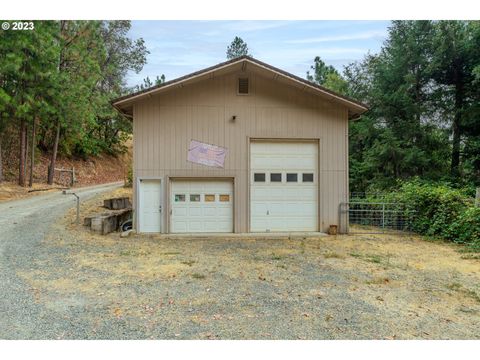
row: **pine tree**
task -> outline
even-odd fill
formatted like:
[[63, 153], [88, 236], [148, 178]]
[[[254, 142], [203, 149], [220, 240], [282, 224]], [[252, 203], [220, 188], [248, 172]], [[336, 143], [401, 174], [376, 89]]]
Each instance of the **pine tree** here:
[[227, 49], [226, 53], [227, 59], [234, 59], [238, 57], [245, 56], [245, 55], [250, 56], [247, 44], [243, 39], [237, 36], [236, 36], [232, 42], [227, 48]]
[[[433, 40], [433, 46], [434, 50], [432, 58], [433, 78], [438, 84], [437, 95], [438, 99], [437, 106], [443, 109], [445, 115], [451, 120], [452, 147], [450, 172], [453, 179], [459, 180], [461, 173], [461, 155], [463, 150], [472, 151], [471, 156], [478, 156], [476, 141], [469, 138], [468, 134], [473, 129], [472, 136], [478, 135], [478, 112], [474, 110], [478, 105], [479, 97], [478, 86], [475, 82], [475, 68], [480, 62], [480, 37], [479, 22], [455, 21], [440, 21], [435, 24], [435, 36]], [[462, 144], [467, 140], [470, 149], [462, 149]]]
[[33, 122], [35, 117], [46, 113], [50, 108], [44, 104], [44, 100], [51, 88], [54, 68], [53, 58], [56, 50], [55, 39], [55, 34], [52, 28], [52, 22], [43, 22], [37, 21], [35, 25], [35, 31], [2, 31], [1, 52], [6, 54], [2, 63], [3, 101], [3, 110], [2, 121], [9, 120], [11, 126], [16, 126], [19, 133], [19, 172], [18, 181], [19, 185], [24, 186], [26, 177], [28, 128]]
[[165, 81], [165, 76], [163, 73], [160, 77], [158, 74], [153, 82], [152, 81], [147, 75], [147, 77], [143, 79], [143, 83], [139, 85], [137, 85], [131, 88], [130, 92], [135, 92], [140, 91], [151, 88], [151, 87], [160, 85], [164, 83]]
[[[129, 70], [139, 72], [145, 63], [147, 50], [142, 39], [132, 40], [127, 35], [131, 25], [129, 21], [34, 21], [34, 31], [11, 31], [0, 30], [0, 133], [0, 181], [2, 177], [3, 132], [18, 131], [18, 183], [24, 186], [27, 175], [27, 152], [31, 154], [29, 183], [33, 183], [34, 154], [37, 147], [51, 154], [48, 182], [52, 184], [57, 154], [84, 156], [106, 152], [114, 153], [123, 150], [121, 143], [131, 132], [131, 122], [118, 114], [110, 105], [110, 100], [126, 92], [125, 78]], [[160, 76], [156, 81], [164, 81]]]
[[340, 77], [340, 75], [334, 67], [330, 65], [326, 65], [324, 61], [317, 55], [314, 60], [314, 65], [311, 66], [310, 69], [313, 70], [313, 75], [307, 70], [307, 80], [317, 83], [319, 85], [323, 85], [327, 80], [327, 76], [335, 76]]
[[370, 111], [358, 122], [352, 123], [350, 128], [352, 161], [351, 168], [357, 177], [358, 185], [363, 187], [367, 184], [376, 184], [382, 187], [392, 186], [396, 179], [406, 179], [413, 176], [420, 176], [438, 180], [445, 176], [449, 147], [448, 135], [442, 127], [442, 116], [433, 104], [431, 60], [433, 31], [432, 23], [428, 21], [394, 21], [389, 30], [389, 36], [380, 53], [375, 56], [368, 56], [365, 61], [356, 68], [351, 66], [346, 73], [351, 95], [370, 104]]

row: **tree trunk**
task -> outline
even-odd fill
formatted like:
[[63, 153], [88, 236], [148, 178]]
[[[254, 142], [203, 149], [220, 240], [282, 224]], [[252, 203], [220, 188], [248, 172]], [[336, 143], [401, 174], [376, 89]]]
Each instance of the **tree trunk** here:
[[36, 118], [34, 118], [32, 128], [31, 148], [30, 170], [29, 187], [33, 187], [33, 179], [34, 163], [36, 144]]
[[24, 167], [24, 171], [25, 181], [26, 183], [28, 164], [28, 158], [29, 160], [28, 152], [29, 148], [28, 135], [28, 124], [26, 124], [25, 129], [25, 142]]
[[26, 125], [25, 120], [21, 120], [20, 129], [20, 146], [19, 167], [19, 173], [18, 184], [21, 186], [25, 186], [25, 157], [26, 143], [25, 139], [26, 129]]
[[0, 183], [3, 182], [3, 168], [2, 151], [2, 142], [0, 137]]
[[58, 147], [60, 134], [60, 120], [57, 120], [57, 125], [55, 138], [53, 148], [50, 165], [48, 175], [48, 184], [51, 185], [53, 184], [54, 174], [55, 165], [56, 161]]
[[452, 140], [452, 146], [451, 169], [451, 176], [454, 178], [458, 178], [459, 174], [460, 154], [460, 128], [459, 130], [460, 122], [460, 115], [457, 109], [452, 126], [453, 139]]
[[461, 131], [461, 113], [463, 105], [463, 87], [461, 79], [460, 80], [457, 74], [456, 78], [455, 95], [455, 113], [452, 125], [452, 146], [451, 169], [451, 176], [454, 178], [458, 178], [460, 175], [459, 171], [460, 159], [460, 153]]
[[37, 131], [38, 133], [38, 139], [37, 147], [43, 151], [45, 151], [48, 149], [47, 142], [46, 137], [47, 139], [47, 129], [40, 127], [39, 128]]
[[[60, 123], [60, 118], [57, 118], [56, 131], [50, 164], [48, 171], [48, 178], [47, 182], [50, 186], [53, 184], [56, 159], [57, 155], [59, 141], [61, 124]], [[67, 22], [66, 20], [60, 20], [60, 37], [62, 40], [62, 47], [63, 45], [63, 40], [65, 40], [65, 33]], [[60, 55], [58, 59], [58, 70], [60, 74], [63, 70], [63, 52], [66, 48], [61, 48]]]

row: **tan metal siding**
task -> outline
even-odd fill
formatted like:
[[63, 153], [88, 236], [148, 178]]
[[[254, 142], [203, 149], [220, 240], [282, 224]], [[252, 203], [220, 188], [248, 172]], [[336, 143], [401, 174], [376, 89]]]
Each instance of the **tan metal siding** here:
[[[134, 107], [134, 177], [163, 177], [164, 200], [168, 198], [167, 177], [235, 177], [235, 232], [247, 232], [248, 228], [248, 138], [320, 139], [319, 165], [320, 199], [320, 230], [326, 231], [330, 224], [338, 224], [338, 204], [347, 199], [348, 183], [347, 110], [343, 106], [323, 100], [316, 96], [257, 73], [249, 73], [250, 85], [250, 95], [237, 95], [236, 85], [239, 73], [234, 73], [178, 88], [136, 103]], [[223, 146], [229, 149], [224, 169], [211, 168], [187, 162], [187, 150], [191, 139]], [[237, 120], [230, 120], [234, 114]]]

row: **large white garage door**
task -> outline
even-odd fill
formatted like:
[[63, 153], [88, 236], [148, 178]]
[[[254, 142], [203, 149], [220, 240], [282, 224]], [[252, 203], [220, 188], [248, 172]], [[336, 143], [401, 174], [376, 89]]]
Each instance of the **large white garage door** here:
[[318, 231], [318, 143], [314, 142], [251, 142], [251, 173], [250, 184], [251, 204], [250, 208], [251, 216], [250, 227], [252, 232]]
[[233, 182], [225, 180], [217, 181], [191, 180], [183, 181], [172, 181], [171, 189], [170, 202], [172, 208], [171, 219], [171, 227], [170, 232], [176, 233], [217, 232], [233, 232]]

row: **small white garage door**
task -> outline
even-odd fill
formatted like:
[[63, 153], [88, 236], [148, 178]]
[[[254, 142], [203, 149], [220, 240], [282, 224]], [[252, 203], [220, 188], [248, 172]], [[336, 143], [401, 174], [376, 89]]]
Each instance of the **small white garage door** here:
[[219, 232], [233, 232], [233, 182], [226, 180], [176, 180], [171, 182], [171, 193], [170, 198], [171, 210], [171, 227], [170, 232], [175, 233]]
[[251, 170], [250, 187], [251, 204], [250, 208], [251, 216], [250, 227], [252, 232], [318, 231], [318, 143], [314, 142], [251, 142]]
[[162, 202], [161, 191], [161, 180], [153, 180], [141, 179], [139, 185], [139, 231], [144, 233], [151, 232], [161, 232], [161, 214], [162, 210], [161, 206]]

